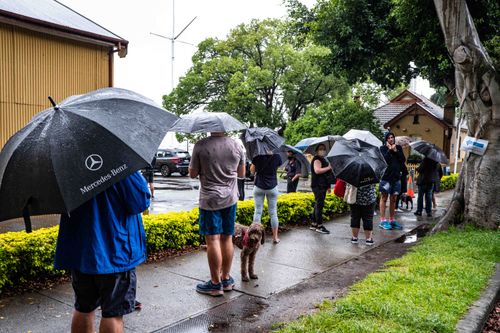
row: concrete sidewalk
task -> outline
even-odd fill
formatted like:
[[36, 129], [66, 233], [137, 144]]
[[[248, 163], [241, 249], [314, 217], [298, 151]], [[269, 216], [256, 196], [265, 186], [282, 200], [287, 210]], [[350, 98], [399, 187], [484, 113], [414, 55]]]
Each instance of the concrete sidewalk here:
[[[296, 227], [280, 235], [281, 243], [274, 246], [269, 238], [256, 257], [256, 269], [260, 279], [247, 282], [241, 282], [239, 270], [239, 249], [235, 251], [232, 274], [236, 281], [236, 290], [217, 298], [198, 294], [195, 290], [196, 283], [210, 279], [205, 251], [200, 251], [173, 258], [157, 263], [145, 264], [138, 267], [138, 286], [137, 297], [143, 304], [142, 311], [125, 316], [126, 332], [145, 332], [164, 331], [201, 314], [237, 298], [250, 295], [266, 299], [336, 265], [354, 258], [367, 251], [397, 238], [428, 220], [424, 218], [416, 218], [413, 214], [415, 209], [411, 212], [398, 213], [397, 220], [405, 226], [403, 231], [389, 231], [381, 230], [377, 227], [379, 218], [375, 217], [374, 239], [376, 244], [371, 247], [365, 246], [362, 232], [360, 236], [360, 243], [355, 245], [350, 243], [350, 220], [348, 215], [338, 217], [325, 225], [332, 233], [325, 235], [314, 232], [305, 227]], [[69, 282], [49, 290], [42, 290], [0, 300], [0, 332], [69, 332], [73, 306], [73, 292]], [[438, 194], [438, 209], [435, 213], [435, 218], [444, 214], [444, 209], [452, 197], [453, 191]], [[206, 327], [196, 332], [207, 332], [210, 328]]]

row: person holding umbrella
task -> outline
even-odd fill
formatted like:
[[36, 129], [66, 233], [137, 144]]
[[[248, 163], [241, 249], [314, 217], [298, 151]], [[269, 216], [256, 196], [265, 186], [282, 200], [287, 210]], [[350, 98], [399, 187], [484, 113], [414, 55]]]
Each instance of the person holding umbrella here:
[[[388, 166], [379, 184], [379, 190], [381, 194], [380, 205], [380, 222], [379, 227], [386, 230], [395, 229], [402, 229], [402, 227], [395, 219], [395, 211], [396, 199], [401, 191], [401, 174], [406, 160], [401, 146], [395, 143], [395, 135], [391, 132], [387, 132], [385, 135], [385, 144], [379, 148]], [[388, 197], [390, 197], [389, 204], [389, 222], [386, 218], [386, 205]]]
[[277, 202], [279, 193], [278, 189], [277, 170], [283, 163], [279, 151], [285, 140], [273, 130], [265, 127], [258, 127], [247, 129], [241, 138], [247, 152], [247, 157], [253, 161], [250, 167], [251, 174], [255, 174], [254, 199], [255, 206], [253, 222], [261, 224], [261, 219], [264, 203], [264, 199], [267, 198], [268, 208], [273, 236], [273, 243], [276, 244], [280, 242], [278, 235], [278, 230], [279, 224], [277, 212]]
[[142, 173], [148, 184], [150, 190], [151, 196], [151, 198], [154, 198], [154, 169], [156, 162], [156, 155], [152, 160], [150, 164], [144, 169]]
[[146, 239], [141, 214], [149, 205], [151, 196], [146, 181], [140, 173], [136, 172], [97, 195], [77, 208], [69, 214], [62, 214], [56, 248], [54, 268], [58, 270], [70, 270], [75, 298], [75, 307], [71, 327], [71, 332], [94, 332], [95, 310], [100, 306], [102, 313], [100, 332], [124, 332], [123, 316], [134, 311], [136, 304], [135, 298], [137, 281], [135, 267], [146, 260]]
[[436, 173], [438, 162], [435, 161], [427, 157], [425, 157], [420, 164], [417, 169], [419, 173], [417, 180], [418, 190], [417, 205], [417, 209], [414, 214], [421, 217], [424, 206], [424, 196], [425, 198], [425, 209], [428, 217], [432, 217], [432, 200], [433, 190], [436, 179]]
[[329, 234], [330, 232], [323, 224], [323, 216], [322, 214], [327, 191], [330, 187], [330, 183], [328, 179], [327, 173], [332, 172], [331, 166], [325, 158], [327, 153], [325, 144], [318, 144], [316, 147], [316, 153], [311, 162], [311, 186], [315, 199], [315, 203], [313, 217], [313, 221], [310, 227], [310, 229], [323, 234]]
[[285, 167], [287, 182], [287, 193], [297, 192], [298, 183], [301, 176], [301, 166], [300, 162], [296, 159], [294, 150], [288, 150], [287, 155], [288, 162]]
[[200, 112], [186, 115], [182, 117], [171, 127], [169, 131], [189, 133], [210, 133], [210, 136], [199, 141], [194, 145], [189, 170], [189, 177], [194, 178], [199, 176], [200, 182], [199, 207], [199, 233], [205, 237], [210, 275], [209, 280], [196, 286], [196, 292], [213, 296], [222, 296], [225, 291], [231, 291], [234, 286], [234, 280], [230, 274], [234, 251], [232, 239], [234, 232], [236, 216], [236, 208], [238, 199], [237, 178], [245, 176], [245, 157], [242, 145], [226, 135], [227, 132], [243, 130], [247, 127], [229, 114], [222, 112]]

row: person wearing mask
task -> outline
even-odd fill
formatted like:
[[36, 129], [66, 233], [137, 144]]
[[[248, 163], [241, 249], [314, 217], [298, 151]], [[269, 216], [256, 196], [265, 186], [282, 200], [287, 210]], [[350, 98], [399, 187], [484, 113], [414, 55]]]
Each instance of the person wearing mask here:
[[424, 196], [425, 198], [425, 209], [428, 217], [432, 217], [432, 194], [435, 182], [436, 176], [437, 162], [425, 157], [420, 164], [417, 169], [419, 173], [417, 180], [418, 191], [417, 204], [417, 209], [414, 214], [417, 216], [422, 216], [422, 212], [424, 207]]
[[287, 178], [287, 193], [296, 192], [300, 176], [301, 176], [301, 166], [300, 162], [296, 159], [294, 151], [289, 150], [287, 154], [288, 161], [285, 167], [286, 174]]
[[325, 144], [320, 144], [316, 146], [316, 153], [311, 162], [311, 186], [315, 199], [315, 203], [313, 215], [313, 221], [310, 227], [310, 229], [323, 234], [328, 234], [330, 233], [323, 224], [323, 210], [327, 191], [330, 187], [330, 183], [327, 174], [332, 172], [332, 168], [325, 158], [327, 153]]
[[278, 235], [278, 230], [279, 224], [277, 212], [277, 204], [279, 192], [278, 190], [277, 169], [281, 166], [283, 162], [279, 154], [270, 152], [266, 155], [259, 155], [253, 158], [252, 163], [250, 167], [250, 171], [255, 174], [254, 198], [255, 206], [253, 221], [255, 223], [261, 223], [261, 219], [264, 203], [264, 199], [267, 198], [268, 207], [273, 237], [273, 243], [276, 244], [280, 242]]
[[[406, 160], [401, 146], [395, 144], [395, 135], [391, 132], [387, 132], [385, 135], [385, 144], [379, 148], [388, 166], [379, 184], [379, 192], [381, 193], [380, 206], [380, 222], [379, 227], [386, 230], [395, 229], [402, 229], [402, 227], [395, 219], [395, 208], [397, 196], [401, 193], [401, 177], [403, 166]], [[386, 206], [388, 197], [389, 199], [389, 222], [386, 218]]]

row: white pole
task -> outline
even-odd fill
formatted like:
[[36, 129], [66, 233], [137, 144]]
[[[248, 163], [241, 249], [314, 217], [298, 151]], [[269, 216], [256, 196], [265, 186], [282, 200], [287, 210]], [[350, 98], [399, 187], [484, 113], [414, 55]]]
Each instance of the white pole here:
[[171, 92], [173, 91], [174, 87], [174, 55], [175, 35], [175, 0], [172, 0], [172, 32], [171, 45], [172, 49], [171, 64]]

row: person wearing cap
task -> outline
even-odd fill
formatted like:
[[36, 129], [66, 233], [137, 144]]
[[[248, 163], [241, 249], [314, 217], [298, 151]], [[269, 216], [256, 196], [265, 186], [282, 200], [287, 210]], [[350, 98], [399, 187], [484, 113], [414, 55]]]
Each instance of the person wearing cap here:
[[[379, 184], [379, 191], [381, 195], [380, 204], [380, 222], [379, 227], [386, 230], [395, 229], [402, 230], [402, 226], [395, 220], [395, 210], [396, 200], [401, 191], [401, 176], [404, 166], [406, 160], [401, 146], [395, 144], [395, 135], [391, 132], [387, 132], [384, 138], [385, 144], [379, 148], [388, 166]], [[386, 204], [389, 197], [389, 222], [386, 217]]]
[[290, 149], [287, 153], [288, 162], [285, 167], [287, 178], [287, 193], [296, 192], [297, 190], [299, 179], [301, 175], [301, 165], [299, 161], [295, 157], [295, 153]]

